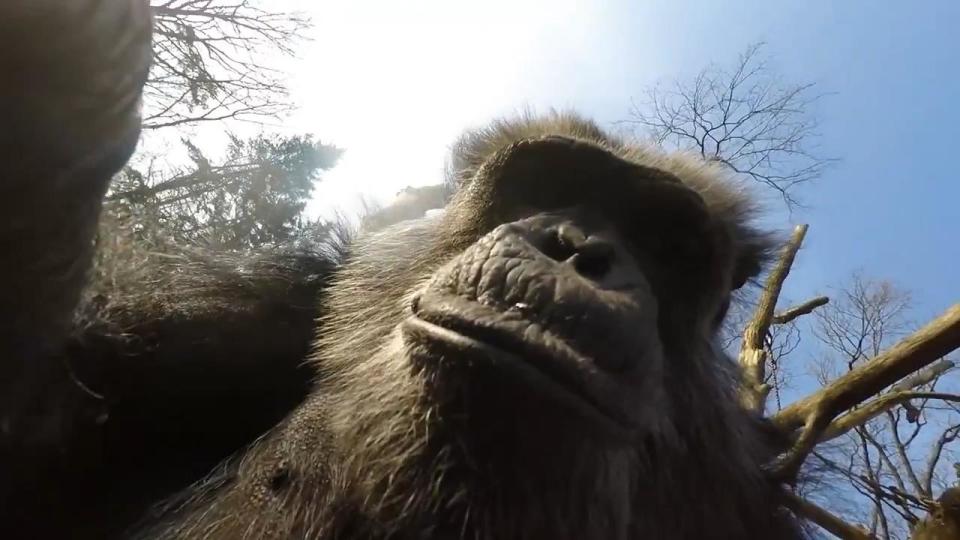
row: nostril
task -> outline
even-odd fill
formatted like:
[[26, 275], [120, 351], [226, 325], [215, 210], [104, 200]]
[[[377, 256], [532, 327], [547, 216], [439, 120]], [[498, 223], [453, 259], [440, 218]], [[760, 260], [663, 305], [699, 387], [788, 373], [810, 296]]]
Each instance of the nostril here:
[[556, 261], [561, 262], [566, 261], [578, 253], [575, 245], [564, 237], [562, 229], [554, 233], [552, 232], [545, 237], [539, 250], [545, 255]]
[[580, 275], [588, 279], [598, 280], [610, 273], [610, 269], [613, 264], [613, 249], [608, 245], [604, 243], [597, 243], [592, 246], [586, 245], [574, 256], [572, 262], [574, 267]]
[[570, 263], [577, 272], [584, 277], [593, 280], [599, 280], [608, 275], [612, 268], [615, 256], [615, 251], [609, 241], [596, 237], [587, 237], [578, 227], [567, 224], [549, 232], [542, 240], [539, 247], [541, 252], [555, 261]]

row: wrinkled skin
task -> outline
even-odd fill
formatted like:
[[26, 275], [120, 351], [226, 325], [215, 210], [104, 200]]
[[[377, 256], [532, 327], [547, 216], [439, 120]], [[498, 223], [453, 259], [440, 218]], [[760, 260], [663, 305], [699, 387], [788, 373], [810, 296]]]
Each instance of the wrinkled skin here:
[[[583, 119], [568, 114], [501, 122], [463, 136], [455, 149], [448, 183], [455, 191], [441, 215], [391, 224], [384, 220], [352, 242], [347, 257], [263, 254], [244, 262], [235, 255], [210, 253], [180, 268], [159, 268], [149, 276], [157, 297], [111, 298], [95, 315], [82, 294], [97, 214], [109, 177], [128, 158], [137, 135], [135, 99], [146, 65], [143, 3], [119, 0], [67, 39], [139, 29], [116, 53], [102, 41], [80, 39], [70, 66], [85, 65], [76, 88], [91, 92], [77, 109], [75, 93], [47, 85], [69, 67], [59, 58], [30, 65], [36, 92], [19, 92], [4, 82], [0, 112], [20, 118], [4, 136], [4, 159], [13, 166], [2, 185], [4, 250], [24, 264], [5, 267], [1, 442], [3, 523], [23, 537], [264, 538], [493, 538], [661, 539], [800, 538], [795, 522], [780, 508], [780, 486], [764, 477], [761, 467], [771, 456], [757, 421], [737, 404], [735, 369], [714, 342], [732, 291], [759, 272], [768, 240], [748, 224], [750, 202], [715, 169], [685, 156], [667, 156], [614, 139]], [[103, 396], [95, 400], [76, 388], [78, 373]], [[26, 14], [27, 0], [12, 0], [0, 13]], [[64, 41], [37, 44], [21, 33], [42, 55]], [[2, 46], [4, 66], [24, 59]], [[62, 133], [47, 118], [63, 118]]]

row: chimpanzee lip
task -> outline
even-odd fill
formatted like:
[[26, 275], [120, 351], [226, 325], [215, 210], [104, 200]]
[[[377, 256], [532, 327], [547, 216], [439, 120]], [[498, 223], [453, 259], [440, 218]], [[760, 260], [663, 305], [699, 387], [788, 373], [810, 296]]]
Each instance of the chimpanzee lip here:
[[[621, 437], [629, 438], [633, 428], [600, 393], [592, 390], [591, 379], [607, 376], [599, 371], [582, 369], [589, 362], [563, 344], [556, 337], [543, 335], [538, 339], [532, 339], [514, 327], [519, 324], [528, 329], [537, 327], [528, 321], [520, 320], [502, 321], [503, 314], [481, 304], [460, 299], [433, 302], [420, 298], [415, 307], [413, 315], [404, 321], [402, 328], [406, 334], [429, 344], [441, 344], [482, 361], [495, 362], [501, 367], [511, 370], [530, 381], [546, 393], [571, 405], [599, 426]], [[486, 313], [492, 316], [466, 317], [463, 313]], [[545, 344], [547, 338], [555, 343], [553, 348]]]

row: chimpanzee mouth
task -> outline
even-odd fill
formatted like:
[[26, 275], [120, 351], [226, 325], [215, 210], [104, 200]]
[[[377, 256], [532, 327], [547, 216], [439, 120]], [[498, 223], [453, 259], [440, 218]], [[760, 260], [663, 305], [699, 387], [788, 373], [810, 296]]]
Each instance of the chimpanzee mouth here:
[[413, 315], [404, 321], [401, 327], [404, 334], [439, 352], [443, 356], [463, 358], [510, 371], [511, 375], [529, 383], [548, 396], [572, 407], [594, 425], [621, 438], [632, 438], [633, 430], [622, 412], [617, 409], [607, 388], [614, 383], [608, 375], [598, 370], [592, 361], [570, 348], [564, 341], [533, 323], [516, 315], [506, 314], [484, 305], [457, 298], [431, 299], [421, 298], [415, 303]]

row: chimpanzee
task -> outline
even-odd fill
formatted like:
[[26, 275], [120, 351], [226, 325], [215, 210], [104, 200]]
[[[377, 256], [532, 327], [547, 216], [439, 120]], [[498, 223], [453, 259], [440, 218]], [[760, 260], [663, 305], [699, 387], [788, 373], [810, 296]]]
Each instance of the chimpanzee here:
[[150, 60], [150, 16], [143, 0], [6, 0], [0, 7], [0, 110], [4, 171], [0, 191], [2, 269], [0, 357], [0, 518], [4, 538], [156, 538], [787, 539], [803, 535], [761, 467], [772, 455], [758, 422], [736, 400], [737, 373], [714, 339], [733, 292], [761, 271], [772, 237], [752, 226], [753, 207], [746, 193], [711, 163], [626, 142], [577, 115], [565, 113], [500, 121], [462, 136], [453, 151], [447, 185], [451, 194], [441, 213], [368, 228], [348, 243], [295, 250], [276, 248], [255, 254], [192, 249], [123, 274], [131, 281], [109, 287], [89, 279], [97, 222], [109, 181], [131, 155], [139, 135], [138, 103]]

